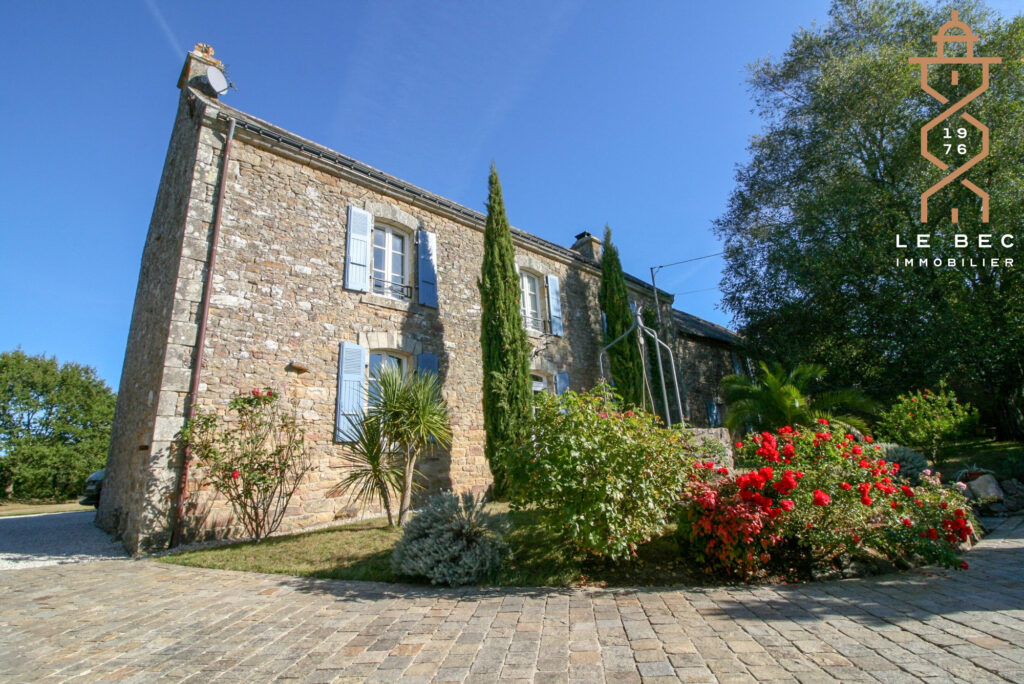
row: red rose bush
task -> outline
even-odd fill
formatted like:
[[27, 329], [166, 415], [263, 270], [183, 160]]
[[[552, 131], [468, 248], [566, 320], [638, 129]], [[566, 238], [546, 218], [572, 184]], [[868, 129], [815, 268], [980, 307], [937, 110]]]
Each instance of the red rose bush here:
[[900, 565], [919, 562], [961, 567], [956, 551], [971, 538], [977, 526], [958, 490], [942, 488], [937, 478], [924, 476], [914, 487], [900, 477], [899, 465], [888, 463], [870, 436], [859, 439], [851, 434], [834, 434], [823, 418], [814, 430], [786, 426], [773, 433], [765, 431], [737, 444], [738, 461], [753, 470], [722, 476], [715, 467], [695, 467], [684, 487], [677, 532], [681, 545], [712, 573], [745, 580], [772, 572], [788, 577], [806, 577], [858, 559], [885, 559]]

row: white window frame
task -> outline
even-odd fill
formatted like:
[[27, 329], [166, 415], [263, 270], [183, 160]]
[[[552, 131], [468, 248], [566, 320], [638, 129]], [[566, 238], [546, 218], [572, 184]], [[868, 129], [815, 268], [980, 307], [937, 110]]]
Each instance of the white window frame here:
[[[371, 238], [370, 290], [373, 294], [409, 302], [412, 298], [413, 282], [412, 256], [416, 246], [414, 236], [407, 230], [385, 223], [375, 221]], [[400, 283], [396, 282], [393, 269], [395, 249], [394, 245], [396, 236], [401, 237], [405, 247], [402, 261], [404, 272]], [[377, 257], [377, 249], [384, 249], [384, 261], [383, 268], [378, 268]], [[384, 243], [382, 247], [377, 244], [378, 235], [384, 235]]]
[[408, 372], [409, 365], [411, 360], [408, 354], [390, 349], [371, 349], [368, 354], [367, 371], [367, 405], [369, 405], [374, 391], [374, 381], [373, 374], [374, 356], [381, 356], [381, 367], [390, 362], [394, 362], [403, 373]]
[[[543, 280], [539, 275], [531, 271], [520, 269], [521, 307], [521, 313], [526, 330], [543, 333], [546, 319], [545, 292], [542, 284]], [[531, 306], [528, 287], [531, 282], [535, 285], [535, 308]]]

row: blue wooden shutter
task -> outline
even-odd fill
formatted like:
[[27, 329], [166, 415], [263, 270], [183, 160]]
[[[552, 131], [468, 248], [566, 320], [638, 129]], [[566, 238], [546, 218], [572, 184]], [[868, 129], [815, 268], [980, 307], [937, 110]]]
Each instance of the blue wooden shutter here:
[[345, 278], [345, 288], [362, 292], [369, 292], [371, 265], [371, 245], [373, 225], [373, 216], [368, 212], [349, 204], [348, 211], [347, 244], [346, 249]]
[[341, 342], [339, 346], [339, 362], [336, 413], [335, 441], [344, 441], [344, 433], [352, 430], [362, 416], [365, 393], [365, 371], [367, 351], [365, 347], [347, 342]]
[[418, 372], [423, 373], [428, 371], [436, 375], [438, 374], [438, 355], [431, 353], [423, 353], [417, 356], [417, 366]]
[[556, 395], [560, 395], [566, 392], [569, 388], [569, 377], [568, 373], [558, 373], [555, 377], [555, 391]]
[[436, 272], [436, 234], [423, 230], [418, 230], [418, 278], [419, 304], [435, 308], [438, 307]]
[[560, 289], [559, 280], [557, 276], [550, 274], [546, 276], [548, 296], [548, 308], [550, 316], [550, 329], [552, 335], [557, 336], [563, 336], [563, 326], [560, 296]]
[[709, 427], [717, 427], [721, 426], [721, 419], [718, 406], [715, 402], [709, 401], [706, 404], [706, 411], [707, 409]]

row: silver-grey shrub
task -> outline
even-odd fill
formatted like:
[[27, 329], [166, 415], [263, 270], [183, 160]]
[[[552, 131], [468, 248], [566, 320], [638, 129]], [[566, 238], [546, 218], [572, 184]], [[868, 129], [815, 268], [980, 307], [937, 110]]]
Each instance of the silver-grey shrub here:
[[499, 569], [508, 549], [504, 541], [505, 525], [495, 516], [491, 516], [484, 511], [484, 503], [467, 493], [458, 498], [450, 492], [442, 492], [432, 498], [403, 528], [403, 535], [392, 552], [392, 568], [395, 573], [403, 576], [428, 578], [433, 584], [463, 585], [479, 582]]
[[878, 443], [877, 446], [881, 447], [885, 460], [890, 463], [899, 463], [900, 469], [899, 474], [914, 483], [919, 482], [921, 472], [928, 468], [927, 460], [924, 455], [907, 446], [890, 443]]

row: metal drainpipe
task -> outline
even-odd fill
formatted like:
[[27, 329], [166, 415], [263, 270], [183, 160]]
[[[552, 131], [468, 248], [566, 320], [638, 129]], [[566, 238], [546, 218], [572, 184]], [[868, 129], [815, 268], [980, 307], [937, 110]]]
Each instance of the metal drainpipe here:
[[[195, 418], [196, 406], [203, 363], [210, 299], [212, 291], [225, 189], [227, 182], [231, 145], [235, 132], [236, 120], [228, 117], [228, 128], [222, 155], [222, 164], [212, 225], [206, 277], [199, 314], [198, 330], [192, 377], [188, 397], [189, 406], [188, 413], [189, 419]], [[174, 523], [169, 547], [176, 546], [180, 540], [191, 455], [191, 449], [186, 445], [177, 485], [177, 500]]]

